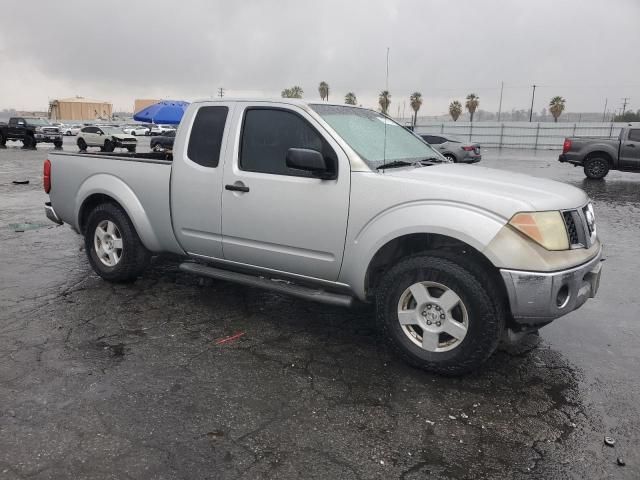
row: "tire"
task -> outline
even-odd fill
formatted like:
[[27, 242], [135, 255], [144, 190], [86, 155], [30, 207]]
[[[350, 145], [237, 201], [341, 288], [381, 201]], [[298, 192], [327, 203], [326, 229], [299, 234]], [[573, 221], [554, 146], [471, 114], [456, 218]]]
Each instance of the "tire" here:
[[58, 149], [61, 149], [63, 145], [63, 142], [61, 141], [55, 141], [54, 143], [54, 147]]
[[130, 219], [121, 207], [112, 203], [105, 203], [99, 205], [90, 213], [85, 230], [85, 249], [90, 264], [95, 272], [105, 280], [118, 283], [132, 282], [142, 273], [149, 263], [151, 255], [141, 242]]
[[134, 130], [133, 130], [129, 133], [133, 136], [136, 136], [136, 134]]
[[86, 142], [83, 138], [79, 138], [77, 141], [77, 145], [80, 151], [85, 151], [87, 150], [87, 146]]
[[600, 156], [595, 156], [587, 159], [584, 163], [584, 172], [587, 177], [591, 179], [602, 179], [608, 174], [609, 170], [609, 163], [607, 158]]
[[28, 135], [24, 137], [23, 142], [23, 148], [28, 149], [35, 149], [36, 147], [36, 142], [34, 137]]
[[[406, 258], [383, 274], [376, 292], [376, 317], [379, 328], [394, 350], [409, 364], [434, 373], [451, 376], [462, 375], [478, 368], [495, 350], [503, 333], [506, 315], [501, 296], [489, 277], [483, 274], [481, 269], [474, 269], [463, 266], [434, 252]], [[426, 331], [432, 332], [425, 338]]]
[[136, 151], [136, 147], [127, 147], [128, 152], [131, 153], [135, 153]]
[[112, 152], [115, 150], [115, 146], [113, 142], [112, 141], [107, 139], [104, 143], [104, 148], [103, 146], [102, 151], [107, 152]]
[[445, 154], [444, 157], [450, 160], [451, 162], [456, 163], [457, 163], [457, 158], [453, 155], [449, 154]]
[[72, 135], [71, 131], [66, 131], [65, 134], [65, 136], [72, 136]]
[[0, 133], [0, 148], [5, 148], [6, 146], [6, 139], [2, 133]]

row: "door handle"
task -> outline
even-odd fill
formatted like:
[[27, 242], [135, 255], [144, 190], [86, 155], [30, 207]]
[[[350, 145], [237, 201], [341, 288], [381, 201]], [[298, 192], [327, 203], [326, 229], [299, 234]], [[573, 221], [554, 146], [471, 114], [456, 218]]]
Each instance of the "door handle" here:
[[237, 185], [233, 184], [231, 185], [225, 185], [225, 189], [231, 191], [245, 192], [249, 192], [250, 191], [249, 187], [248, 187], [244, 185]]
[[635, 144], [631, 143], [626, 144], [627, 147], [635, 148]]

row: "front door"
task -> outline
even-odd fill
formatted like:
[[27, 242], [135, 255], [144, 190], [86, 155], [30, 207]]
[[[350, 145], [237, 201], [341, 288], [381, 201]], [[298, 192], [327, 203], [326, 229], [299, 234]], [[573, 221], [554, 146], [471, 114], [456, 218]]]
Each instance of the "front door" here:
[[633, 128], [628, 130], [627, 139], [621, 141], [620, 152], [620, 160], [621, 168], [632, 170], [640, 170], [640, 128]]
[[[222, 198], [222, 224], [224, 259], [231, 261], [289, 273], [333, 281], [337, 280], [342, 260], [347, 224], [350, 183], [350, 169], [347, 156], [314, 118], [301, 108], [276, 103], [263, 107], [242, 106], [236, 115], [242, 116], [242, 129], [225, 164]], [[286, 153], [291, 148], [304, 148], [320, 151], [327, 162], [337, 170], [337, 178], [329, 180], [320, 179], [307, 172], [286, 167]]]

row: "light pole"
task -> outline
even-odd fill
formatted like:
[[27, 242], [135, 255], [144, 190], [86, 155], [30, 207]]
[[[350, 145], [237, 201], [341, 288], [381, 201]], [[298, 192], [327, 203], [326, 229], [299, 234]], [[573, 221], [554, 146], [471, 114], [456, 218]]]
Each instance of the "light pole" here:
[[529, 122], [532, 122], [532, 118], [534, 102], [536, 85], [534, 83], [533, 87], [531, 105], [530, 113]]

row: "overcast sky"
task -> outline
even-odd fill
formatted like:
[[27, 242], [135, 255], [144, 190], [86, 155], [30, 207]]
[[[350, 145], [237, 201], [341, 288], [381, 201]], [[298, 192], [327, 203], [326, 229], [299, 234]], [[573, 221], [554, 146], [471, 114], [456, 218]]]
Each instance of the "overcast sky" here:
[[298, 84], [305, 90], [305, 98], [318, 98], [317, 85], [322, 79], [330, 84], [330, 100], [342, 102], [346, 92], [355, 91], [360, 104], [377, 107], [377, 93], [385, 88], [385, 49], [390, 48], [389, 89], [393, 97], [389, 113], [396, 114], [412, 91], [421, 91], [425, 99], [421, 115], [444, 114], [451, 99], [463, 100], [470, 91], [480, 95], [480, 109], [497, 111], [501, 80], [505, 83], [503, 109], [529, 108], [532, 83], [538, 84], [535, 111], [540, 111], [554, 94], [567, 98], [567, 111], [602, 111], [606, 97], [610, 108], [621, 106], [621, 97], [631, 97], [631, 108], [640, 108], [640, 0], [441, 0], [364, 0], [360, 1], [256, 0], [65, 1], [33, 0], [3, 4], [0, 16], [0, 108], [47, 109], [48, 100], [76, 95], [111, 101], [116, 109], [132, 111], [134, 98], [192, 99], [210, 97], [222, 86], [230, 96], [278, 96], [283, 88]]

